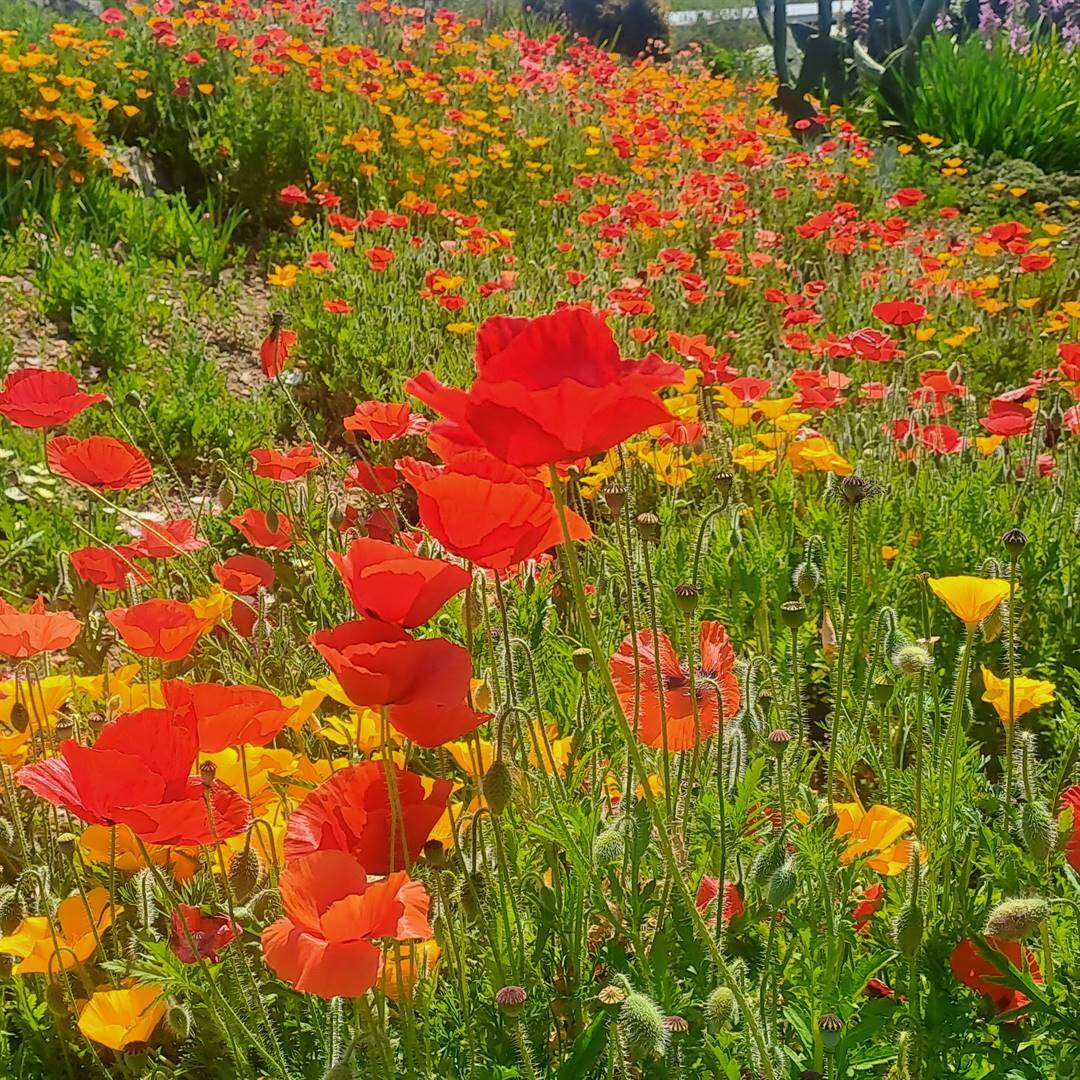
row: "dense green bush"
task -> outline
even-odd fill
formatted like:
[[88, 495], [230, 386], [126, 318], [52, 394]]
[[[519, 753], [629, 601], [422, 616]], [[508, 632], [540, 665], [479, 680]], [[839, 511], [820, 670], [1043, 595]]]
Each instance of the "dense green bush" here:
[[889, 95], [890, 118], [911, 133], [930, 132], [948, 142], [965, 144], [984, 156], [998, 153], [1031, 162], [1046, 172], [1080, 173], [1080, 57], [1065, 50], [1056, 39], [1037, 41], [1026, 54], [1014, 51], [1002, 35], [989, 46], [978, 36], [962, 41], [936, 34], [923, 43], [917, 75], [902, 86], [902, 95]]

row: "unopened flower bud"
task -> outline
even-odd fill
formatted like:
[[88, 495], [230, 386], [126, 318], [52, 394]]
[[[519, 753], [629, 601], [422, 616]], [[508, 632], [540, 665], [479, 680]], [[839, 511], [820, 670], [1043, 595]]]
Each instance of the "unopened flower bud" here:
[[728, 986], [719, 986], [710, 994], [705, 1006], [705, 1013], [708, 1025], [714, 1031], [725, 1029], [735, 1022], [738, 1016], [738, 1008], [734, 993]]
[[235, 489], [230, 479], [226, 477], [219, 486], [217, 494], [217, 499], [222, 511], [227, 511], [232, 504], [235, 498]]
[[734, 476], [729, 472], [724, 471], [717, 475], [716, 480], [718, 489], [721, 495], [725, 497], [729, 495], [734, 485]]
[[593, 855], [595, 865], [599, 868], [606, 867], [621, 860], [623, 856], [625, 848], [624, 840], [621, 832], [615, 828], [609, 828], [599, 833], [594, 840]]
[[901, 908], [893, 924], [893, 935], [897, 948], [903, 956], [910, 958], [915, 956], [921, 947], [924, 929], [924, 917], [921, 909], [910, 903]]
[[0, 932], [6, 935], [12, 934], [26, 916], [26, 908], [21, 896], [16, 889], [9, 887], [0, 892]]
[[796, 890], [798, 882], [794, 857], [789, 857], [769, 879], [765, 893], [765, 898], [770, 907], [776, 910], [780, 910], [785, 908]]
[[1040, 863], [1047, 859], [1053, 847], [1056, 836], [1056, 827], [1052, 816], [1044, 803], [1038, 799], [1024, 804], [1021, 814], [1020, 829], [1024, 845], [1033, 858]]
[[246, 899], [256, 888], [263, 876], [263, 868], [261, 860], [254, 848], [249, 845], [236, 852], [229, 865], [229, 878], [230, 884], [236, 897], [242, 901]]
[[169, 1040], [175, 1043], [185, 1042], [190, 1036], [192, 1023], [191, 1013], [185, 1005], [178, 1003], [171, 1003], [167, 1006], [164, 1018], [164, 1033]]
[[793, 573], [792, 581], [795, 591], [804, 597], [813, 594], [819, 586], [821, 577], [820, 570], [815, 563], [809, 560], [804, 560], [797, 565]]
[[492, 764], [483, 777], [481, 782], [483, 794], [493, 814], [500, 815], [511, 802], [513, 794], [513, 778], [509, 768], [503, 760], [497, 759]]
[[621, 1006], [618, 1024], [618, 1032], [624, 1048], [633, 1061], [641, 1061], [662, 1057], [666, 1051], [669, 1035], [664, 1016], [658, 1005], [646, 995], [636, 991], [630, 991]]
[[915, 676], [931, 670], [933, 665], [932, 658], [928, 650], [922, 645], [912, 643], [903, 645], [893, 653], [891, 659], [895, 668], [906, 676]]
[[29, 711], [24, 701], [18, 699], [12, 706], [10, 717], [10, 721], [12, 726], [16, 731], [25, 732], [29, 726], [30, 718]]
[[990, 912], [983, 932], [986, 937], [1000, 938], [1011, 941], [1019, 941], [1033, 934], [1051, 914], [1051, 905], [1047, 900], [1037, 897], [1006, 900], [999, 903]]

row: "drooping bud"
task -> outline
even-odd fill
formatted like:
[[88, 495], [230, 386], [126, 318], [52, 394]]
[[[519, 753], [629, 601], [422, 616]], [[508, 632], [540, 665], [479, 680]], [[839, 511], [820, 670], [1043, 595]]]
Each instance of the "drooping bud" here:
[[187, 1006], [180, 1003], [168, 1003], [166, 1010], [163, 1025], [163, 1033], [168, 1040], [174, 1043], [181, 1043], [187, 1040], [190, 1036], [192, 1024], [192, 1016]]
[[481, 783], [483, 794], [492, 813], [496, 815], [502, 814], [512, 800], [514, 787], [512, 775], [509, 768], [502, 759], [496, 759], [483, 777]]
[[1051, 912], [1051, 905], [1046, 899], [1036, 897], [1005, 900], [996, 905], [989, 914], [984, 931], [984, 936], [1004, 939], [1011, 941], [1019, 941], [1033, 934], [1049, 916]]
[[265, 514], [265, 522], [268, 530], [274, 534], [278, 531], [280, 523], [279, 515], [275, 507], [269, 506]]
[[222, 481], [218, 488], [217, 499], [223, 513], [227, 511], [232, 504], [235, 498], [235, 488], [230, 479], [226, 476]]
[[469, 921], [475, 921], [480, 915], [486, 899], [488, 890], [487, 878], [479, 871], [469, 871], [460, 884], [458, 891], [458, 900], [466, 917]]
[[426, 862], [435, 869], [440, 869], [446, 865], [446, 857], [445, 848], [441, 841], [434, 839], [430, 839], [423, 845], [423, 852]]
[[892, 654], [891, 661], [894, 667], [902, 674], [908, 676], [916, 676], [922, 673], [929, 672], [933, 666], [932, 658], [929, 652], [924, 646], [914, 643], [910, 643], [901, 646]]
[[750, 867], [749, 876], [750, 880], [760, 887], [766, 887], [773, 874], [783, 865], [787, 856], [785, 844], [779, 837], [775, 837], [766, 843], [756, 856]]
[[13, 704], [10, 716], [10, 721], [12, 726], [16, 731], [25, 732], [29, 726], [30, 718], [29, 711], [24, 701], [18, 700]]
[[26, 916], [25, 903], [17, 890], [9, 887], [0, 892], [0, 931], [5, 935], [12, 934]]
[[1008, 600], [1002, 600], [1000, 604], [988, 615], [983, 619], [980, 625], [984, 640], [989, 643], [997, 639], [1006, 626], [1010, 615]]
[[666, 1051], [669, 1035], [664, 1016], [658, 1005], [649, 997], [637, 991], [630, 991], [621, 1005], [618, 1023], [618, 1032], [626, 1053], [634, 1060], [639, 1061], [662, 1057]]
[[804, 560], [797, 565], [793, 573], [792, 581], [795, 591], [804, 597], [813, 594], [819, 586], [821, 577], [820, 569], [812, 560]]
[[247, 845], [234, 855], [229, 865], [229, 882], [236, 897], [243, 902], [257, 887], [263, 876], [263, 867], [262, 862], [258, 854], [252, 846]]

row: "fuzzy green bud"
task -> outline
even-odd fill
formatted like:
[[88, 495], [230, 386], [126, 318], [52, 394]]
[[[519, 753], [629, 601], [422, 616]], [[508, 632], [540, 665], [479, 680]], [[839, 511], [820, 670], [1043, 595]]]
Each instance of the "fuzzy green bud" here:
[[512, 775], [509, 768], [502, 759], [496, 759], [482, 778], [482, 791], [492, 813], [498, 815], [503, 813], [512, 800], [514, 787]]
[[798, 883], [794, 857], [789, 857], [769, 878], [765, 892], [765, 898], [770, 907], [776, 910], [784, 909], [795, 891]]
[[1051, 905], [1047, 900], [1036, 897], [1006, 900], [999, 903], [990, 911], [984, 931], [984, 936], [1004, 939], [1011, 941], [1019, 941], [1033, 934], [1049, 916], [1051, 911]]
[[820, 570], [815, 563], [809, 560], [804, 560], [797, 565], [794, 571], [792, 581], [795, 591], [803, 597], [811, 595], [817, 590], [820, 583], [821, 575]]
[[599, 868], [606, 867], [622, 860], [625, 848], [624, 838], [621, 831], [615, 828], [609, 828], [599, 833], [594, 840], [593, 851], [594, 864]]
[[902, 908], [897, 915], [893, 925], [893, 937], [897, 947], [901, 954], [910, 959], [916, 955], [921, 947], [925, 921], [923, 913], [915, 904], [909, 903]]
[[245, 846], [232, 859], [229, 866], [229, 881], [236, 897], [242, 901], [246, 899], [255, 889], [263, 877], [263, 869], [262, 862], [257, 852], [250, 846]]
[[630, 991], [619, 1009], [618, 1032], [624, 1048], [632, 1059], [639, 1061], [662, 1057], [666, 1051], [669, 1035], [664, 1015], [658, 1005], [646, 995], [636, 991]]
[[750, 880], [760, 887], [765, 887], [775, 872], [784, 864], [786, 857], [786, 851], [785, 846], [781, 838], [777, 837], [767, 843], [756, 856], [750, 868], [749, 875]]
[[733, 992], [728, 986], [718, 986], [709, 996], [705, 1005], [705, 1013], [708, 1024], [711, 1030], [716, 1031], [726, 1029], [738, 1020], [738, 1006]]
[[1052, 816], [1044, 803], [1039, 800], [1025, 803], [1021, 812], [1020, 827], [1021, 835], [1026, 849], [1037, 862], [1044, 862], [1049, 856], [1056, 839], [1056, 827]]

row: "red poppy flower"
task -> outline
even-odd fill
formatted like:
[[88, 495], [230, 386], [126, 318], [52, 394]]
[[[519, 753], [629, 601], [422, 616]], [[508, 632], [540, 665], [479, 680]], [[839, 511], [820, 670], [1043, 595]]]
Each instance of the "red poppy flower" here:
[[99, 490], [132, 490], [143, 486], [152, 480], [152, 469], [149, 462], [139, 449], [121, 440], [106, 436], [93, 436], [81, 440], [67, 435], [51, 438], [46, 447], [46, 457], [49, 468], [58, 475], [74, 483]]
[[[736, 917], [741, 916], [745, 911], [745, 906], [737, 884], [731, 881], [724, 881], [722, 916], [725, 923]], [[710, 875], [703, 875], [696, 894], [695, 901], [698, 911], [705, 912], [717, 898], [719, 894], [719, 883], [717, 878]]]
[[901, 355], [898, 345], [890, 336], [872, 328], [864, 328], [850, 334], [846, 339], [851, 346], [855, 355], [860, 359], [878, 362], [888, 362]]
[[[455, 457], [448, 465], [436, 466], [406, 457], [398, 462], [404, 476], [417, 493], [420, 518], [427, 530], [450, 552], [487, 569], [505, 570], [556, 546], [563, 538], [551, 491], [539, 481], [483, 452], [468, 452]], [[570, 540], [586, 540], [592, 535], [587, 522], [571, 511], [567, 511]]]
[[277, 736], [295, 710], [284, 705], [279, 697], [269, 690], [253, 685], [225, 685], [214, 683], [188, 683], [181, 680], [169, 680], [162, 684], [165, 700], [179, 722], [185, 723], [196, 732], [200, 753], [216, 753], [228, 747], [241, 745], [266, 746]]
[[292, 546], [292, 525], [288, 518], [281, 514], [277, 515], [276, 528], [271, 529], [264, 512], [254, 508], [248, 508], [239, 515], [230, 518], [230, 523], [240, 531], [247, 541], [255, 547], [285, 550]]
[[865, 889], [860, 900], [853, 906], [852, 917], [855, 930], [859, 933], [864, 933], [868, 931], [871, 918], [881, 909], [885, 901], [885, 888], [883, 884], [877, 883]]
[[0, 655], [13, 659], [29, 658], [42, 652], [65, 649], [78, 637], [82, 624], [68, 611], [49, 612], [45, 610], [43, 597], [39, 596], [24, 613], [0, 598]]
[[60, 743], [57, 756], [23, 767], [17, 774], [18, 784], [91, 824], [126, 824], [147, 843], [189, 846], [215, 842], [241, 832], [249, 822], [250, 806], [234, 791], [216, 779], [209, 785], [213, 822], [208, 814], [204, 780], [190, 775], [198, 754], [195, 734], [186, 726], [176, 722], [169, 710], [149, 709], [123, 714], [104, 726], [93, 746], [83, 746], [71, 738]]
[[290, 354], [297, 341], [297, 335], [293, 330], [281, 329], [276, 331], [271, 331], [261, 344], [259, 353], [261, 366], [264, 374], [268, 379], [275, 378], [282, 372], [289, 359]]
[[185, 518], [158, 522], [143, 522], [140, 526], [140, 539], [132, 546], [138, 554], [151, 559], [171, 558], [181, 553], [191, 553], [201, 550], [207, 546], [207, 541], [197, 536], [193, 520]]
[[378, 982], [382, 951], [373, 939], [431, 939], [432, 931], [427, 919], [430, 901], [422, 882], [410, 880], [404, 872], [394, 873], [384, 880], [369, 883], [364, 867], [355, 859], [339, 851], [321, 851], [293, 861], [283, 871], [278, 885], [286, 915], [265, 928], [261, 943], [266, 963], [280, 978], [299, 991], [326, 998], [364, 996]]
[[[667, 750], [682, 751], [695, 746], [696, 734], [688, 671], [681, 664], [669, 639], [662, 633], [658, 638], [660, 666], [657, 672], [653, 634], [647, 630], [637, 634], [636, 650], [641, 682], [636, 735], [646, 745], [655, 748], [664, 746], [661, 709], [661, 693], [667, 720]], [[695, 683], [700, 737], [705, 740], [717, 730], [720, 719], [718, 705], [722, 703], [724, 724], [731, 722], [740, 705], [740, 690], [734, 671], [734, 653], [725, 628], [716, 621], [703, 621], [700, 627], [698, 661]], [[611, 659], [610, 669], [625, 716], [633, 726], [635, 718], [635, 641], [628, 635]]]
[[926, 448], [937, 454], [949, 454], [956, 453], [964, 449], [965, 441], [963, 437], [957, 429], [949, 425], [939, 424], [931, 424], [921, 428], [918, 433], [918, 438]]
[[611, 331], [601, 319], [583, 308], [567, 307], [534, 319], [493, 316], [479, 330], [476, 348], [477, 377], [467, 392], [445, 387], [429, 373], [407, 383], [405, 388], [445, 417], [433, 429], [463, 445], [480, 444], [501, 461], [521, 467], [568, 462], [607, 451], [628, 437], [672, 418], [655, 392], [660, 387], [680, 382], [684, 376], [682, 368], [653, 354], [641, 362], [622, 361]]
[[369, 400], [357, 404], [353, 414], [345, 419], [343, 423], [346, 431], [361, 431], [374, 441], [388, 441], [407, 435], [418, 434], [427, 428], [427, 422], [423, 417], [413, 414], [409, 403], [391, 403]]
[[1006, 437], [1020, 436], [1029, 434], [1034, 424], [1034, 414], [1023, 405], [1019, 403], [996, 399], [991, 401], [989, 415], [979, 418], [979, 424], [991, 434]]
[[415, 639], [398, 626], [371, 618], [344, 623], [334, 628], [313, 633], [310, 639], [332, 669], [349, 699], [361, 708], [428, 702], [454, 704], [465, 700], [471, 675], [471, 659], [467, 650], [442, 638]]
[[169, 948], [183, 964], [196, 964], [200, 957], [218, 963], [221, 950], [234, 940], [240, 928], [226, 915], [204, 915], [197, 906], [181, 904], [172, 910]]
[[361, 489], [373, 494], [386, 494], [400, 487], [402, 482], [397, 470], [392, 466], [372, 465], [365, 461], [361, 460], [352, 463], [342, 481], [346, 490]]
[[772, 387], [771, 380], [752, 376], [743, 376], [730, 381], [726, 385], [728, 390], [741, 402], [745, 404], [756, 401], [770, 391]]
[[294, 482], [321, 465], [324, 460], [315, 453], [313, 444], [307, 444], [283, 452], [270, 448], [257, 449], [250, 452], [253, 463], [253, 471], [254, 475], [280, 482]]
[[1061, 799], [1064, 806], [1063, 814], [1071, 809], [1072, 815], [1072, 822], [1068, 838], [1065, 843], [1065, 853], [1067, 861], [1074, 870], [1080, 873], [1080, 784], [1076, 784], [1063, 792]]
[[260, 557], [249, 555], [235, 555], [214, 566], [213, 571], [214, 575], [223, 588], [232, 593], [243, 596], [254, 595], [259, 588], [270, 588], [275, 580], [275, 572], [270, 563]]
[[288, 861], [318, 851], [348, 852], [372, 873], [385, 874], [406, 865], [406, 848], [409, 862], [418, 858], [424, 844], [445, 811], [453, 783], [447, 779], [429, 780], [416, 774], [395, 768], [396, 783], [402, 815], [395, 829], [385, 769], [382, 762], [368, 761], [338, 771], [308, 795], [290, 817], [284, 843], [285, 856]]
[[152, 576], [147, 569], [134, 561], [138, 554], [134, 545], [122, 545], [118, 547], [87, 547], [71, 551], [69, 555], [73, 568], [80, 577], [103, 589], [112, 590], [124, 588], [130, 575], [137, 583], [147, 583]]
[[[963, 940], [956, 947], [950, 957], [950, 966], [957, 979], [970, 989], [986, 998], [997, 1013], [1009, 1012], [1027, 1005], [1030, 999], [1023, 993], [1001, 984], [1004, 964], [1000, 967], [984, 956], [972, 940]], [[1034, 956], [1021, 942], [987, 938], [986, 943], [992, 952], [997, 952], [1017, 969], [1027, 971], [1035, 983], [1042, 983], [1042, 977]]]
[[350, 545], [345, 555], [332, 551], [327, 554], [337, 569], [359, 615], [409, 628], [417, 627], [427, 621], [453, 596], [467, 588], [471, 582], [471, 574], [462, 567], [442, 560], [417, 557], [395, 545], [372, 539], [358, 539]]
[[392, 706], [388, 711], [390, 722], [399, 733], [421, 746], [431, 748], [459, 739], [472, 732], [491, 719], [491, 715], [475, 711], [465, 702], [454, 704], [422, 703]]
[[891, 325], [904, 326], [915, 323], [925, 318], [927, 313], [925, 306], [914, 301], [906, 300], [882, 301], [873, 305], [872, 314], [881, 321]]
[[1057, 348], [1060, 359], [1059, 369], [1063, 377], [1069, 380], [1080, 381], [1080, 342], [1070, 342], [1068, 343], [1060, 343]]
[[127, 608], [116, 608], [105, 612], [105, 617], [117, 631], [127, 646], [138, 655], [165, 661], [179, 660], [188, 656], [198, 638], [211, 625], [208, 621], [197, 616], [191, 605], [176, 600], [155, 598]]
[[0, 414], [19, 426], [30, 428], [43, 428], [65, 424], [88, 407], [107, 398], [104, 393], [87, 394], [80, 390], [76, 378], [65, 372], [34, 369], [21, 369], [9, 373], [0, 392]]

